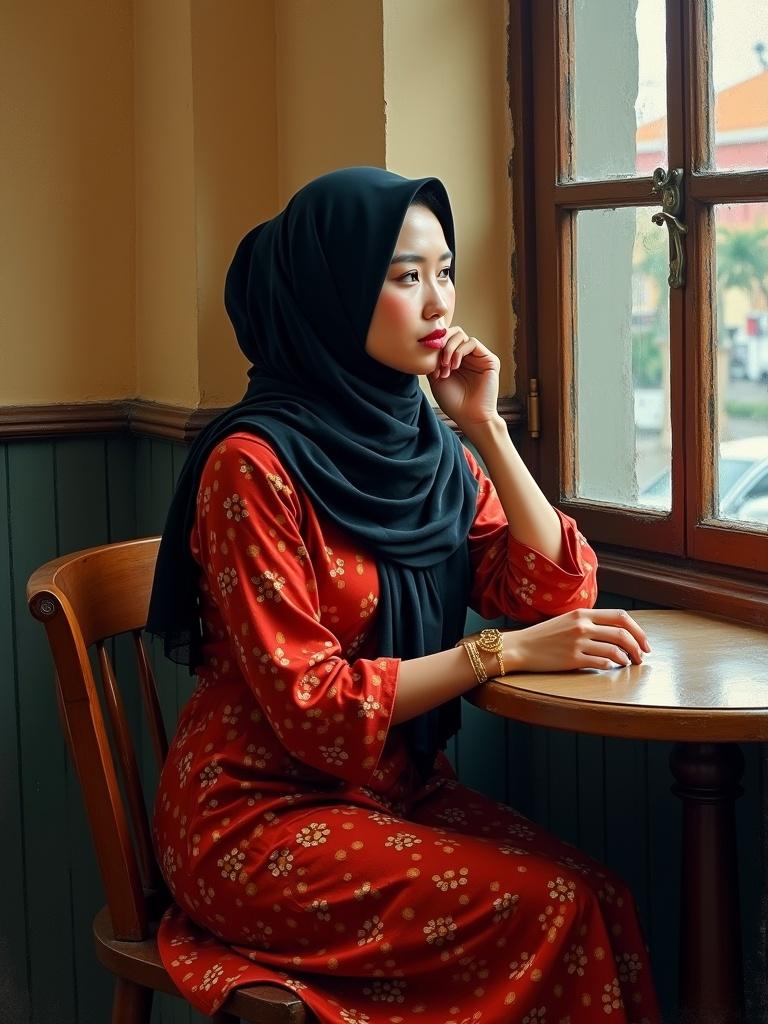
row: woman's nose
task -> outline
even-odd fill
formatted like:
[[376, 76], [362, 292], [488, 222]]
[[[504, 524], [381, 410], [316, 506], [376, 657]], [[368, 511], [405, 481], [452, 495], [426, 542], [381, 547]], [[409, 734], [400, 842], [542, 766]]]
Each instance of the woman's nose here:
[[440, 290], [434, 287], [425, 304], [425, 313], [427, 319], [437, 318], [444, 316], [448, 309], [448, 305], [446, 298]]

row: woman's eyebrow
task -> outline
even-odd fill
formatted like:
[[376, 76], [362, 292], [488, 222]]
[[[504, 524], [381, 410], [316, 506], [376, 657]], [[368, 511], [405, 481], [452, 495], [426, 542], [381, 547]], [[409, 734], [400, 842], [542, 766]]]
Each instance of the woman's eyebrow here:
[[[417, 254], [411, 254], [405, 253], [393, 257], [391, 261], [391, 265], [398, 263], [423, 263], [426, 261], [424, 257]], [[437, 258], [439, 262], [449, 260], [453, 258], [453, 254], [451, 251], [447, 251]]]

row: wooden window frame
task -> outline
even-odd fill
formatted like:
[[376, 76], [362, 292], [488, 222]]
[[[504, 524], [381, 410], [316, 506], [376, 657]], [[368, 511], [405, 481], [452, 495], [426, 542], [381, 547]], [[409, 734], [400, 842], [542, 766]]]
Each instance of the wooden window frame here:
[[[563, 166], [563, 154], [557, 151], [563, 134], [551, 110], [560, 111], [567, 75], [557, 77], [553, 65], [558, 36], [552, 37], [546, 53], [533, 51], [535, 34], [561, 32], [568, 0], [509, 0], [510, 18], [508, 76], [513, 137], [512, 171], [514, 304], [517, 317], [516, 356], [516, 394], [526, 396], [531, 377], [541, 381], [541, 438], [520, 438], [522, 453], [550, 500], [577, 519], [587, 535], [598, 538], [601, 588], [653, 603], [699, 608], [753, 623], [768, 624], [768, 544], [764, 533], [707, 521], [697, 513], [712, 476], [712, 432], [708, 427], [708, 403], [696, 400], [698, 381], [712, 385], [711, 349], [702, 342], [712, 331], [712, 318], [698, 315], [699, 297], [710, 289], [710, 268], [701, 260], [691, 260], [693, 274], [685, 290], [670, 292], [670, 331], [685, 339], [684, 321], [697, 325], [683, 345], [671, 346], [672, 483], [676, 514], [613, 510], [591, 502], [561, 500], [561, 485], [574, 461], [569, 433], [564, 429], [573, 410], [566, 365], [558, 340], [559, 329], [569, 330], [572, 311], [563, 310], [563, 329], [555, 321], [557, 304], [547, 300], [568, 266], [556, 247], [537, 252], [537, 238], [545, 227], [549, 238], [562, 237], [555, 211], [609, 208], [615, 203], [658, 208], [649, 177], [559, 184], [535, 173], [537, 167]], [[701, 46], [704, 6], [696, 0], [669, 5], [667, 31], [671, 44], [685, 54], [684, 66], [668, 69], [669, 166], [693, 167], [686, 179], [686, 216], [692, 247], [702, 232], [711, 231], [712, 203], [768, 200], [765, 172], [701, 171], [709, 137], [708, 104], [697, 92], [700, 76], [690, 76], [690, 66], [708, 59]], [[693, 86], [684, 90], [684, 83], [693, 77]], [[683, 459], [683, 449], [696, 455]], [[535, 132], [535, 117], [543, 122]], [[694, 493], [698, 501], [684, 500]]]

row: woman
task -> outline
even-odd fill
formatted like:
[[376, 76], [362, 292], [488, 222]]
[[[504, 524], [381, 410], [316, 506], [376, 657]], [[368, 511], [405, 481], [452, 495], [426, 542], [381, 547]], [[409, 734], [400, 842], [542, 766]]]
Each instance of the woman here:
[[[455, 237], [447, 194], [437, 179], [408, 180], [376, 168], [350, 168], [318, 178], [295, 195], [284, 211], [243, 238], [228, 275], [225, 298], [240, 346], [252, 363], [247, 396], [208, 428], [191, 449], [166, 526], [153, 593], [149, 628], [165, 637], [167, 652], [195, 667], [200, 681], [180, 720], [161, 779], [154, 823], [158, 855], [177, 905], [165, 917], [159, 938], [163, 958], [177, 985], [199, 1008], [211, 1013], [234, 985], [270, 980], [294, 989], [322, 1022], [587, 1022], [610, 1014], [612, 1021], [653, 1022], [659, 1020], [645, 951], [630, 895], [608, 871], [516, 813], [458, 784], [441, 750], [459, 725], [459, 697], [485, 676], [505, 671], [611, 667], [640, 661], [648, 642], [638, 625], [623, 611], [588, 611], [595, 597], [595, 557], [571, 520], [552, 509], [525, 469], [496, 411], [499, 361], [486, 347], [453, 324]], [[467, 604], [489, 618], [504, 615], [536, 625], [460, 643]], [[436, 401], [480, 452], [491, 479], [435, 415], [418, 382], [426, 374]]]

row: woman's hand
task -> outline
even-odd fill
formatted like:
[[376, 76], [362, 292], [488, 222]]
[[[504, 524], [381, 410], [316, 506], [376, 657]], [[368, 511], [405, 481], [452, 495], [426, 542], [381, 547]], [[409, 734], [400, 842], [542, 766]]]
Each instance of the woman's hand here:
[[579, 669], [605, 669], [642, 663], [643, 652], [649, 652], [650, 648], [645, 633], [626, 611], [614, 609], [580, 609], [565, 613], [530, 627], [505, 633], [503, 659], [507, 672], [543, 672]]
[[472, 427], [492, 420], [497, 417], [500, 360], [476, 338], [469, 337], [461, 327], [455, 325], [448, 329], [446, 344], [440, 354], [440, 360], [436, 369], [428, 378], [435, 400], [443, 412], [457, 423], [461, 430], [469, 435]]

